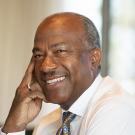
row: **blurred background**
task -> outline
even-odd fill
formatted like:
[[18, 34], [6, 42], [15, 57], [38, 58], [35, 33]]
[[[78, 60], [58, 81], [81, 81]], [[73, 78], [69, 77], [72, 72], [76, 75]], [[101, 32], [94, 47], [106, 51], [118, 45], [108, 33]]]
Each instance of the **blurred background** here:
[[[2, 125], [6, 118], [9, 110], [16, 90], [23, 76], [29, 62], [32, 52], [34, 34], [39, 23], [47, 16], [57, 12], [67, 11], [71, 11], [82, 14], [88, 17], [93, 21], [97, 28], [99, 32], [101, 38], [101, 42], [104, 54], [102, 64], [102, 76], [108, 75], [108, 74], [120, 83], [125, 89], [127, 91], [135, 97], [135, 1], [133, 0], [0, 0], [0, 125]], [[30, 124], [28, 128], [32, 128], [43, 115], [53, 110], [57, 105], [48, 104], [44, 104], [41, 112], [35, 121]]]

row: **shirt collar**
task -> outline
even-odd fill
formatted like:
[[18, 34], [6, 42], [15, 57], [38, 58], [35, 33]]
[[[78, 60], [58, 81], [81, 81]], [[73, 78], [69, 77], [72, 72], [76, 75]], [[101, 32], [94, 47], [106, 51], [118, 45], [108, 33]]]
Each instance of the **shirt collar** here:
[[87, 109], [88, 104], [90, 100], [91, 98], [92, 100], [93, 95], [95, 92], [98, 86], [102, 80], [102, 78], [100, 74], [96, 77], [96, 79], [95, 80], [89, 88], [75, 101], [69, 109], [68, 111], [69, 111], [79, 116], [83, 117], [84, 114], [86, 109]]

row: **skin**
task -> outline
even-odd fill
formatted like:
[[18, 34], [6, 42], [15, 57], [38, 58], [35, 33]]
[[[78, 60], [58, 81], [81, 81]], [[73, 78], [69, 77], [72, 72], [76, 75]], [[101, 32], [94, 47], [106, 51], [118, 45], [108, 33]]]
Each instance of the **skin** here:
[[[84, 26], [82, 22], [78, 16], [70, 13], [65, 13], [61, 14], [57, 14], [49, 17], [40, 24], [36, 32], [35, 37], [33, 51], [33, 55], [30, 63], [22, 81], [18, 88], [12, 105], [8, 116], [4, 126], [2, 130], [6, 133], [24, 130], [29, 122], [33, 120], [39, 113], [42, 105], [42, 101], [58, 104], [64, 109], [68, 109], [92, 83], [96, 77], [98, 73], [98, 68], [100, 64], [101, 56], [101, 50], [97, 48], [92, 50], [90, 50], [84, 45], [83, 40], [85, 37]], [[29, 91], [27, 85], [31, 81], [31, 91]]]

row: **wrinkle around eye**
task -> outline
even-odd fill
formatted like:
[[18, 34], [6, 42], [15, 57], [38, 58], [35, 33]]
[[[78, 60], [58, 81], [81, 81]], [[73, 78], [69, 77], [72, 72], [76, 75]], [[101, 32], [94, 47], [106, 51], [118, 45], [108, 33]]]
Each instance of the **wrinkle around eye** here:
[[35, 60], [39, 60], [43, 58], [44, 58], [44, 56], [40, 54], [35, 54], [33, 55]]
[[68, 51], [66, 50], [60, 49], [55, 52], [57, 53], [63, 53]]
[[58, 57], [61, 56], [59, 57], [66, 56], [68, 55], [68, 51], [63, 49], [60, 49], [56, 50], [53, 52], [56, 57]]

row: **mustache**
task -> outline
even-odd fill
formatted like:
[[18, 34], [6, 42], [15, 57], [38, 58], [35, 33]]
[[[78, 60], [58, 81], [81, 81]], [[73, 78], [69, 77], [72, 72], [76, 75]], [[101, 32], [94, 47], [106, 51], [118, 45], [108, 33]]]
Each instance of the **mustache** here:
[[62, 71], [51, 70], [51, 71], [46, 72], [42, 72], [41, 70], [40, 75], [42, 78], [47, 78], [54, 77], [55, 75], [55, 77], [59, 76], [66, 75], [66, 73]]

